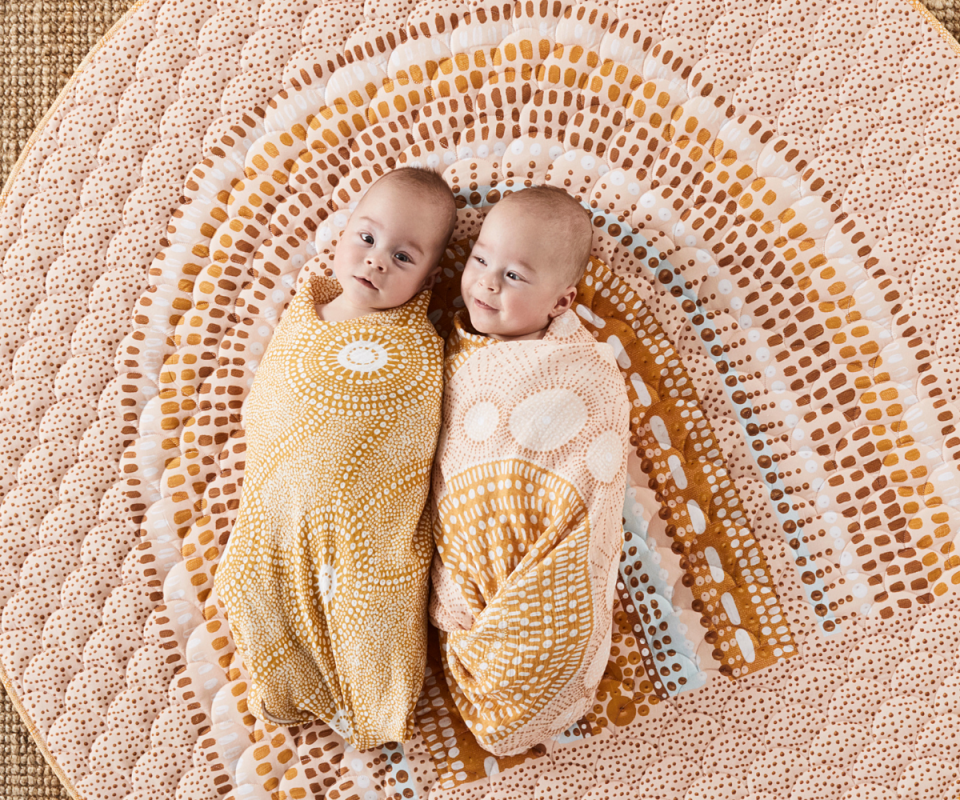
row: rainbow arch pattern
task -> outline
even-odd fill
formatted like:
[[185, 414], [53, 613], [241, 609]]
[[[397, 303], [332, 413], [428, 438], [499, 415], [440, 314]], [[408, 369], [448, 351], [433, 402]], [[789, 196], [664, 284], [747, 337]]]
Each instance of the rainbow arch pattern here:
[[[25, 156], [0, 208], [4, 311], [1, 414], [6, 433], [0, 549], [6, 580], [0, 639], [3, 681], [64, 780], [79, 796], [127, 798], [472, 797], [897, 798], [955, 797], [960, 791], [960, 703], [954, 654], [958, 621], [955, 323], [948, 303], [960, 239], [955, 141], [960, 140], [960, 55], [920, 13], [904, 4], [728, 3], [477, 3], [154, 2], [141, 3], [83, 68]], [[404, 747], [351, 753], [322, 725], [283, 730], [255, 722], [245, 708], [246, 678], [210, 589], [233, 520], [243, 472], [242, 401], [273, 329], [300, 280], [325, 269], [348, 209], [377, 174], [405, 162], [441, 167], [463, 203], [434, 317], [442, 330], [456, 304], [456, 271], [488, 205], [526, 180], [561, 184], [595, 211], [595, 261], [578, 297], [580, 318], [614, 347], [633, 401], [631, 482], [613, 651], [595, 708], [563, 736], [514, 759], [491, 759], [465, 733], [434, 664], [418, 711], [419, 737]]]

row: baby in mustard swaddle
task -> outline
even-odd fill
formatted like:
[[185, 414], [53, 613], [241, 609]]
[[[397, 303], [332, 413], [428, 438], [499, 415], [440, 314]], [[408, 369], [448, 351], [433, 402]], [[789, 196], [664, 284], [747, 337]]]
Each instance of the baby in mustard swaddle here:
[[439, 425], [442, 396], [442, 343], [426, 316], [432, 280], [457, 217], [453, 195], [439, 174], [407, 167], [385, 175], [362, 197], [335, 249], [335, 280], [313, 276], [298, 292], [281, 321], [262, 360], [244, 410], [247, 456], [238, 517], [214, 580], [240, 655], [252, 678], [248, 706], [258, 719], [284, 725], [323, 719], [358, 750], [409, 738], [424, 673], [427, 593], [433, 545], [429, 522], [423, 519]]

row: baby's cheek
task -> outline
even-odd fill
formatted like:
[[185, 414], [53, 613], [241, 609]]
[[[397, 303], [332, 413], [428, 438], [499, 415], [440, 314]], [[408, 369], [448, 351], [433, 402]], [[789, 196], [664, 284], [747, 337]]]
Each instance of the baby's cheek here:
[[469, 287], [471, 287], [476, 283], [477, 277], [477, 271], [471, 265], [472, 262], [468, 260], [461, 277], [461, 290], [465, 290]]
[[535, 307], [533, 299], [518, 292], [514, 291], [509, 293], [505, 298], [503, 305], [504, 316], [507, 321], [514, 322], [521, 322], [526, 321], [535, 315]]
[[337, 246], [334, 253], [334, 264], [344, 270], [354, 257], [354, 249], [352, 246], [341, 241]]

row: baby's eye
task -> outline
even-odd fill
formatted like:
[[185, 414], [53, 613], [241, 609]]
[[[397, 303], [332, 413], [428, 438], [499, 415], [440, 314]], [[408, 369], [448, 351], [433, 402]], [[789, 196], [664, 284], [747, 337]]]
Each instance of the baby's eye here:
[[364, 243], [369, 244], [373, 244], [374, 240], [373, 236], [368, 233], [361, 233], [360, 238]]
[[412, 263], [411, 258], [407, 254], [403, 253], [399, 253], [394, 257], [399, 261], [406, 263]]
[[484, 259], [478, 256], [474, 256], [474, 259], [480, 264], [486, 267], [486, 263]]
[[517, 281], [520, 280], [520, 276], [516, 273], [511, 271], [506, 273], [506, 275], [509, 279], [513, 281]]

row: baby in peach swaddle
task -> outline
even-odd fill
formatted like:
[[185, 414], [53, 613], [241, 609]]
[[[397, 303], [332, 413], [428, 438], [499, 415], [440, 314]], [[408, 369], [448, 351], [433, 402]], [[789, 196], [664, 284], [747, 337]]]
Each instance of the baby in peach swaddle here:
[[489, 211], [464, 270], [461, 289], [465, 306], [446, 345], [443, 422], [434, 470], [434, 536], [438, 553], [434, 561], [431, 617], [441, 632], [441, 651], [445, 675], [459, 712], [481, 746], [497, 755], [513, 755], [560, 733], [582, 716], [593, 700], [609, 656], [614, 591], [623, 537], [621, 514], [625, 491], [629, 409], [625, 386], [610, 345], [598, 342], [582, 327], [572, 306], [591, 250], [591, 216], [561, 189], [537, 187], [508, 195]]
[[437, 173], [405, 167], [382, 177], [361, 199], [337, 245], [333, 264], [338, 281], [313, 277], [297, 292], [262, 359], [244, 411], [248, 455], [238, 516], [214, 580], [240, 654], [252, 678], [248, 706], [257, 718], [284, 725], [323, 719], [358, 750], [409, 738], [424, 674], [427, 594], [433, 546], [425, 508], [439, 423], [442, 392], [442, 343], [426, 316], [432, 279], [457, 217], [453, 194]]

